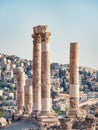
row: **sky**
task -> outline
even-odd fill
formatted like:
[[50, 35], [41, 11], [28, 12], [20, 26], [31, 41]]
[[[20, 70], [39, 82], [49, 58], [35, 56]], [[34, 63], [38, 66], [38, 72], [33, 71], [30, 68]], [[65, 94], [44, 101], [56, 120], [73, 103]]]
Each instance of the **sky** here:
[[0, 0], [0, 53], [9, 54], [13, 54], [18, 56], [22, 58], [25, 58], [29, 60], [32, 60], [33, 45], [32, 41], [31, 34], [33, 34], [33, 27], [39, 25], [48, 25], [49, 31], [51, 34], [50, 41], [50, 45], [51, 63], [53, 62], [57, 62], [62, 64], [66, 64], [69, 63], [70, 42], [78, 42], [79, 44], [79, 64], [80, 66], [84, 66], [91, 67], [98, 70], [98, 0]]

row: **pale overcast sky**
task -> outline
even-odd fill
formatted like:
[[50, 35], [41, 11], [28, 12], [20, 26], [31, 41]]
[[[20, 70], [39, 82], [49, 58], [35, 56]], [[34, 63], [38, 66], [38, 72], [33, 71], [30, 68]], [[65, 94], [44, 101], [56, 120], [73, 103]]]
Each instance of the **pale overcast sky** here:
[[79, 62], [80, 66], [87, 66], [92, 67], [96, 69], [98, 69], [98, 0], [0, 0], [0, 53], [10, 54], [14, 54], [23, 58], [32, 59], [32, 49], [33, 47], [31, 35], [33, 32], [33, 27], [39, 25], [48, 25], [49, 29], [51, 33], [50, 45], [51, 57], [51, 62], [65, 63], [63, 64], [69, 63], [69, 56], [70, 42], [78, 42], [79, 44]]

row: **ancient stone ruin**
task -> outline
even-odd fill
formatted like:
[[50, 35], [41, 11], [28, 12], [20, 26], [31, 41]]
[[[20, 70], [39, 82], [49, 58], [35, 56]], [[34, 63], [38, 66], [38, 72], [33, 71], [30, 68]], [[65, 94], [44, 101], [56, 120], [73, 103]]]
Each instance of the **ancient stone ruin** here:
[[32, 79], [27, 79], [25, 84], [25, 79], [24, 72], [23, 68], [18, 67], [16, 79], [17, 77], [17, 105], [18, 111], [17, 109], [16, 115], [17, 117], [21, 116], [21, 119], [25, 117], [25, 118], [27, 117], [23, 115], [26, 115], [32, 119], [35, 118], [32, 116], [36, 114], [37, 118], [37, 122], [40, 130], [48, 129], [63, 130], [70, 130], [74, 129], [83, 130], [93, 130], [98, 129], [97, 117], [91, 117], [87, 116], [83, 117], [82, 116], [79, 109], [79, 77], [78, 48], [78, 43], [75, 42], [70, 44], [70, 109], [68, 115], [58, 120], [57, 116], [53, 110], [52, 109], [52, 103], [50, 93], [50, 55], [49, 42], [51, 34], [48, 30], [48, 26], [47, 25], [43, 26], [40, 25], [33, 28], [33, 32], [32, 36], [33, 40], [33, 66], [32, 71], [33, 69], [33, 74]]

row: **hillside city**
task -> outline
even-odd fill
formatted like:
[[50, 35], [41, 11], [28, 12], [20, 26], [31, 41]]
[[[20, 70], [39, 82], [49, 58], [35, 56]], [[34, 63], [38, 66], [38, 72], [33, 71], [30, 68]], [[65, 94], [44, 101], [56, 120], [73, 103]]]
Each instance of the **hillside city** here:
[[[7, 111], [12, 110], [10, 111], [14, 111], [17, 109], [16, 96], [16, 72], [18, 67], [22, 67], [24, 68], [25, 76], [26, 79], [32, 78], [32, 61], [25, 59], [23, 59], [19, 57], [14, 55], [10, 55], [0, 54], [0, 117], [5, 116], [5, 110]], [[51, 88], [52, 106], [53, 110], [59, 115], [66, 115], [69, 109], [69, 104], [70, 106], [69, 99], [69, 79], [70, 75], [69, 74], [70, 70], [69, 68], [69, 64], [63, 64], [55, 63], [51, 63], [51, 67], [50, 65], [51, 71]], [[80, 65], [79, 70], [80, 92], [80, 103], [93, 99], [97, 99], [98, 97], [98, 70], [93, 69], [89, 67], [85, 67], [81, 66]], [[93, 106], [86, 108], [86, 112], [88, 112], [91, 114], [95, 114], [95, 110], [97, 106], [98, 105], [93, 105]]]

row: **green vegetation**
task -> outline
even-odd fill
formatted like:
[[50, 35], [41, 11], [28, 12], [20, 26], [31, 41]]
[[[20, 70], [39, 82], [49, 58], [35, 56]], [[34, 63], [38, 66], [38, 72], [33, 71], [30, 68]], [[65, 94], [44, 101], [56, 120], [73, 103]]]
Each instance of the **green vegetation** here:
[[0, 96], [0, 100], [2, 100], [3, 102], [4, 98], [3, 96], [2, 96]]
[[57, 63], [52, 63], [50, 67], [51, 69], [52, 70], [56, 70], [54, 69], [59, 68], [59, 64]]
[[[13, 88], [13, 86], [9, 85], [8, 83], [9, 83], [9, 81], [7, 81], [8, 83], [0, 82], [0, 89], [4, 89], [4, 87], [7, 87], [9, 89], [9, 92], [15, 92], [16, 89], [15, 87]], [[11, 81], [10, 82], [11, 82]]]
[[4, 111], [1, 107], [0, 109], [0, 117], [3, 117], [4, 115]]
[[5, 83], [4, 82], [0, 82], [0, 89], [3, 89], [5, 87]]
[[63, 111], [58, 108], [53, 108], [54, 111], [59, 115], [66, 115], [66, 111]]
[[57, 92], [52, 91], [51, 93], [51, 97], [54, 98], [55, 98], [56, 95], [57, 97]]
[[59, 75], [60, 79], [63, 77], [65, 77], [66, 71], [61, 69], [59, 69]]
[[66, 86], [65, 78], [63, 78], [63, 80], [60, 86], [63, 87], [65, 93], [66, 90], [67, 92], [68, 87], [67, 89]]

